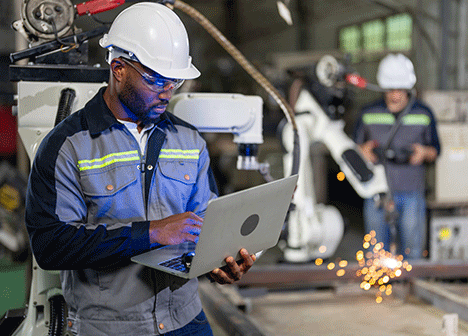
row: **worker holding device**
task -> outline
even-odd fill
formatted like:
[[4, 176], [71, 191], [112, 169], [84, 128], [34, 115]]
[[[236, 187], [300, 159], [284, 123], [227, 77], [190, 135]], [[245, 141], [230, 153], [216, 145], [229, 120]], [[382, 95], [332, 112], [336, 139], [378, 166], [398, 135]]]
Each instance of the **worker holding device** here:
[[[364, 107], [355, 129], [354, 140], [359, 144], [363, 154], [366, 158], [374, 163], [382, 163], [385, 167], [388, 183], [398, 215], [395, 226], [389, 224], [385, 217], [384, 209], [377, 207], [373, 199], [365, 199], [364, 204], [364, 223], [366, 232], [375, 231], [377, 240], [384, 243], [384, 247], [388, 250], [391, 243], [398, 246], [397, 252], [407, 258], [417, 259], [422, 257], [427, 235], [425, 191], [425, 163], [433, 162], [441, 151], [434, 117], [432, 111], [420, 101], [416, 99], [414, 88], [416, 77], [412, 62], [402, 54], [389, 54], [380, 62], [377, 74], [377, 81], [381, 89], [385, 90], [383, 98]], [[394, 242], [392, 236], [396, 236], [398, 241]], [[396, 230], [398, 234], [393, 234], [390, 230]]]

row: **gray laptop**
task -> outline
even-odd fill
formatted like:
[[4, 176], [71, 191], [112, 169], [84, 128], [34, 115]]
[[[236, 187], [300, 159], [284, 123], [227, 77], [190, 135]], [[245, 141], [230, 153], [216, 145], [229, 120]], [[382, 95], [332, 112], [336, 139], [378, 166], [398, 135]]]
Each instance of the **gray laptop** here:
[[187, 242], [182, 244], [165, 246], [130, 258], [134, 262], [188, 279], [197, 277], [225, 265], [224, 259], [228, 256], [233, 256], [237, 261], [241, 259], [239, 252], [240, 248], [246, 248], [249, 253], [253, 254], [272, 247], [277, 244], [298, 178], [297, 174], [211, 200], [208, 205], [198, 243]]

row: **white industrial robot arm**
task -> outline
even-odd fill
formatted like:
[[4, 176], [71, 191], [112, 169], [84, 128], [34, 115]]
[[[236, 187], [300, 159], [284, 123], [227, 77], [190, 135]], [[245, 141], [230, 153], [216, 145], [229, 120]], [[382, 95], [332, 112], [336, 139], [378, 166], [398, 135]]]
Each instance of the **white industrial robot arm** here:
[[306, 130], [309, 134], [309, 142], [321, 142], [325, 144], [333, 158], [345, 174], [347, 179], [360, 197], [364, 198], [370, 198], [379, 194], [388, 192], [388, 187], [384, 168], [382, 164], [375, 165], [363, 157], [355, 142], [348, 137], [344, 131], [344, 120], [333, 120], [328, 117], [309, 91], [303, 89], [299, 96], [295, 107], [298, 114], [304, 112], [303, 117], [311, 119], [312, 126]]
[[258, 145], [263, 143], [262, 127], [263, 113], [263, 101], [261, 97], [257, 96], [247, 96], [239, 94], [209, 93], [182, 93], [174, 96], [171, 100], [168, 107], [175, 115], [192, 124], [201, 132], [224, 133], [232, 133], [234, 136], [233, 140], [238, 146], [239, 152], [237, 164], [237, 169], [242, 170], [259, 170], [263, 168], [265, 164], [261, 164], [257, 161]]
[[[330, 119], [308, 90], [303, 89], [300, 93], [295, 106], [296, 118], [301, 146], [298, 187], [294, 199], [295, 209], [291, 211], [288, 223], [287, 245], [284, 251], [285, 260], [293, 262], [304, 262], [319, 258], [326, 258], [331, 256], [335, 251], [342, 237], [344, 229], [343, 220], [338, 210], [334, 207], [316, 203], [313, 180], [313, 173], [310, 155], [310, 145], [318, 141], [325, 144], [334, 160], [335, 160], [358, 195], [364, 198], [368, 198], [388, 192], [388, 187], [384, 167], [380, 165], [374, 165], [363, 158], [356, 144], [344, 133], [344, 121]], [[283, 144], [287, 152], [284, 157], [286, 174], [291, 168], [292, 132], [290, 124], [286, 124], [282, 132]]]

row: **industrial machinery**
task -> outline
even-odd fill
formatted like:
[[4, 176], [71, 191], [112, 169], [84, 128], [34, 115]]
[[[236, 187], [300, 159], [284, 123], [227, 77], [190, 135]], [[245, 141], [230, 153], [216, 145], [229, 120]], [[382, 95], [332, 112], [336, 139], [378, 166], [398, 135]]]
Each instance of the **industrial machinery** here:
[[13, 166], [6, 161], [0, 163], [0, 259], [5, 258], [11, 261], [23, 262], [28, 255], [28, 239], [24, 224], [24, 203], [27, 182], [17, 171]]
[[429, 254], [431, 260], [440, 262], [445, 261], [462, 260], [466, 261], [468, 257], [468, 242], [466, 238], [466, 232], [468, 228], [468, 218], [465, 213], [468, 202], [468, 180], [464, 174], [460, 174], [468, 162], [468, 149], [467, 145], [468, 133], [468, 96], [466, 90], [449, 91], [429, 90], [422, 93], [422, 98], [430, 107], [437, 121], [438, 132], [442, 150], [431, 172], [430, 177], [431, 188], [428, 196], [430, 211], [429, 227], [430, 247]]
[[[380, 164], [375, 165], [364, 158], [357, 147], [356, 143], [349, 138], [344, 131], [344, 122], [340, 117], [344, 112], [344, 107], [339, 104], [331, 104], [326, 107], [319, 103], [308, 86], [304, 85], [300, 90], [295, 106], [296, 118], [298, 126], [299, 140], [301, 144], [298, 187], [294, 199], [294, 206], [289, 215], [288, 230], [283, 247], [285, 260], [291, 262], [306, 262], [319, 258], [325, 259], [333, 255], [342, 238], [344, 230], [344, 223], [341, 214], [335, 207], [317, 203], [314, 189], [312, 164], [310, 148], [313, 143], [319, 142], [324, 144], [358, 195], [364, 198], [374, 198], [382, 203], [389, 191], [384, 166]], [[377, 89], [358, 76], [350, 72], [332, 56], [323, 56], [313, 69], [315, 73], [309, 76], [321, 83], [324, 88], [331, 87], [340, 81], [341, 88], [347, 82], [364, 88]], [[284, 157], [285, 174], [288, 174], [291, 168], [292, 143], [291, 124], [286, 124], [282, 129], [281, 136], [286, 153]]]

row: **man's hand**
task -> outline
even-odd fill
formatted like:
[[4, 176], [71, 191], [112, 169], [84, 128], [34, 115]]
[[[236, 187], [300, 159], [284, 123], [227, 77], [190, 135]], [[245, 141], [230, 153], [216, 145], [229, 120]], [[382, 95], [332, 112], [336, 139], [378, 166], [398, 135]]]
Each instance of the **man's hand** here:
[[373, 151], [377, 146], [378, 148], [378, 142], [375, 140], [370, 140], [360, 145], [359, 146], [364, 157], [368, 160], [375, 164], [378, 160], [378, 158]]
[[241, 249], [240, 253], [243, 259], [238, 262], [236, 262], [234, 258], [230, 256], [225, 259], [227, 265], [221, 268], [217, 268], [210, 273], [211, 278], [215, 281], [220, 284], [231, 284], [241, 279], [243, 275], [251, 268], [253, 264], [256, 259], [256, 255], [250, 255], [246, 249]]
[[409, 161], [411, 165], [420, 165], [425, 162], [431, 162], [435, 160], [437, 156], [437, 151], [434, 147], [430, 146], [426, 146], [416, 143], [412, 145], [412, 153], [410, 157]]
[[197, 243], [199, 234], [200, 234], [203, 221], [204, 220], [193, 212], [185, 212], [185, 213], [173, 215], [160, 220], [154, 220], [150, 222], [149, 235], [151, 244], [156, 243], [163, 245], [174, 245], [189, 241]]

